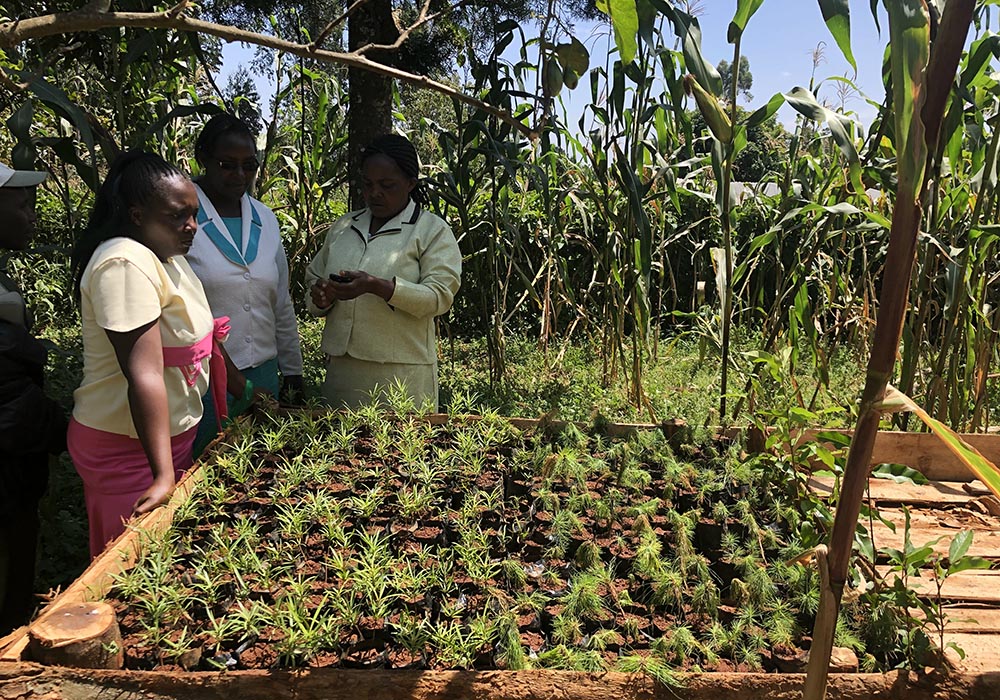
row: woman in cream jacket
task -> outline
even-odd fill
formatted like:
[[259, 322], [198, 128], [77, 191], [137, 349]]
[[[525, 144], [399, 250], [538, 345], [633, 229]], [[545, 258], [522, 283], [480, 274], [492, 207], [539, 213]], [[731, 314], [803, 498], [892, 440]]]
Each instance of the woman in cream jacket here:
[[460, 285], [461, 253], [448, 223], [425, 208], [426, 200], [418, 179], [419, 167], [415, 149], [404, 136], [391, 135], [378, 138], [363, 152], [362, 173], [366, 209], [347, 214], [332, 225], [325, 242], [307, 270], [309, 312], [326, 318], [321, 347], [328, 357], [327, 376], [321, 391], [332, 406], [356, 406], [370, 401], [374, 393], [397, 383], [404, 384], [416, 407], [428, 405], [436, 411], [438, 400], [436, 332], [434, 318], [447, 312]]

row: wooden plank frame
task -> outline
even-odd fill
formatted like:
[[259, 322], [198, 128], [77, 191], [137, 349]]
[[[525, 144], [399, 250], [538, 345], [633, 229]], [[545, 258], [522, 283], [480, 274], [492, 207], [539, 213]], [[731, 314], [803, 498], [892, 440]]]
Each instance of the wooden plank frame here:
[[[575, 700], [698, 700], [801, 700], [806, 674], [719, 673], [677, 674], [681, 688], [667, 688], [640, 674], [557, 671], [378, 671], [323, 669], [296, 671], [260, 671], [163, 673], [151, 671], [102, 671], [42, 666], [30, 663], [0, 664], [0, 696], [26, 700], [79, 700], [108, 697], [117, 700], [218, 700], [223, 697], [244, 700], [356, 700], [363, 697], [384, 700], [551, 700], [556, 697]], [[831, 674], [826, 697], [830, 700], [996, 700], [1000, 695], [1000, 673], [913, 673], [894, 671], [884, 674]]]
[[[0, 641], [0, 696], [75, 699], [110, 693], [122, 700], [142, 698], [200, 700], [238, 692], [245, 700], [260, 698], [344, 698], [369, 697], [418, 700], [462, 698], [540, 700], [558, 696], [594, 700], [685, 698], [713, 700], [721, 693], [748, 700], [801, 698], [805, 674], [681, 674], [682, 695], [643, 676], [610, 672], [595, 674], [554, 671], [500, 671], [478, 672], [446, 671], [357, 671], [333, 669], [209, 672], [104, 671], [41, 666], [25, 659], [29, 627], [22, 627]], [[827, 697], [839, 700], [869, 700], [876, 697], [904, 697], [919, 700], [944, 697], [995, 700], [1000, 696], [1000, 667], [973, 673], [954, 673], [939, 676], [900, 672], [884, 674], [837, 674], [831, 677]], [[142, 533], [159, 533], [169, 527], [173, 514], [204, 476], [197, 464], [179, 483], [169, 503], [143, 517], [106, 548], [71, 586], [49, 603], [36, 620], [42, 620], [60, 605], [98, 599], [106, 593], [114, 576], [135, 564], [144, 544]], [[932, 434], [922, 433], [879, 432], [871, 462], [908, 464], [933, 480], [970, 482], [974, 477]], [[606, 424], [601, 428], [610, 436], [626, 436], [642, 430], [662, 430], [667, 437], [685, 439], [688, 427], [683, 421], [668, 421], [658, 424]], [[962, 435], [991, 461], [1000, 461], [1000, 434]], [[504, 418], [519, 429], [563, 429], [568, 422], [520, 418]], [[820, 432], [836, 432], [850, 436], [850, 431], [806, 430], [800, 440], [815, 439]], [[435, 424], [445, 424], [456, 417], [434, 413], [426, 419]], [[209, 459], [226, 438], [225, 434], [215, 440], [205, 454]], [[748, 436], [750, 446], [762, 447], [762, 435]], [[733, 438], [743, 431], [730, 429], [721, 434]], [[460, 416], [457, 420], [480, 420], [479, 416]], [[583, 431], [594, 426], [575, 423]]]

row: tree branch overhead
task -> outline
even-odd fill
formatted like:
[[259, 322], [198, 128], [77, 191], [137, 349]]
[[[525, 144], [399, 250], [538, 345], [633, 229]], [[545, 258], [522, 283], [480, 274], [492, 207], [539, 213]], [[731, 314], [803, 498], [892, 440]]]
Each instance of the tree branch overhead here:
[[[447, 95], [499, 119], [534, 141], [538, 135], [536, 131], [507, 112], [441, 82], [371, 60], [358, 51], [338, 52], [319, 48], [316, 44], [300, 44], [277, 37], [189, 17], [183, 13], [185, 3], [181, 2], [165, 12], [103, 12], [91, 6], [72, 12], [52, 14], [0, 23], [0, 46], [12, 47], [29, 40], [50, 36], [125, 27], [195, 32], [217, 37], [226, 41], [253, 44], [309, 59], [358, 68]], [[418, 22], [423, 25], [429, 19], [423, 16]], [[407, 34], [414, 28], [406, 28], [402, 33]]]

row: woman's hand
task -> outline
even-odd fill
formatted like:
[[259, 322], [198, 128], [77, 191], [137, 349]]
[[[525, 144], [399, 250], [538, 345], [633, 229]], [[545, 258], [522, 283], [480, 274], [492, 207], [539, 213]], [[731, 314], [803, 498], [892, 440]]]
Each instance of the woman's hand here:
[[387, 301], [391, 298], [395, 288], [395, 279], [388, 280], [374, 276], [364, 271], [359, 270], [341, 271], [339, 275], [351, 281], [345, 282], [328, 281], [336, 300], [350, 300], [367, 293], [373, 294], [382, 298]]
[[173, 492], [175, 485], [173, 474], [171, 470], [167, 477], [155, 479], [153, 483], [139, 498], [133, 506], [132, 515], [137, 516], [144, 514], [167, 502]]
[[334, 293], [333, 286], [334, 283], [329, 280], [319, 279], [313, 285], [310, 290], [311, 298], [314, 305], [320, 309], [325, 309], [331, 306], [337, 298]]

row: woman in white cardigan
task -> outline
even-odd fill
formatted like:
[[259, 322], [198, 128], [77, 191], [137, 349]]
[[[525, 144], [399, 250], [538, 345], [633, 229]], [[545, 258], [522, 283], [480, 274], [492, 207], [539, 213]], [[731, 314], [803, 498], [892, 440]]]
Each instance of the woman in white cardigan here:
[[[197, 138], [195, 154], [203, 174], [195, 180], [199, 200], [198, 233], [186, 258], [201, 281], [215, 317], [228, 316], [230, 320], [229, 351], [234, 363], [250, 381], [277, 397], [289, 398], [302, 397], [302, 357], [295, 314], [288, 288], [288, 265], [276, 217], [268, 207], [247, 194], [259, 167], [254, 139], [247, 125], [229, 113], [219, 113], [208, 121]], [[198, 442], [201, 447], [213, 433], [214, 419], [206, 414]]]

